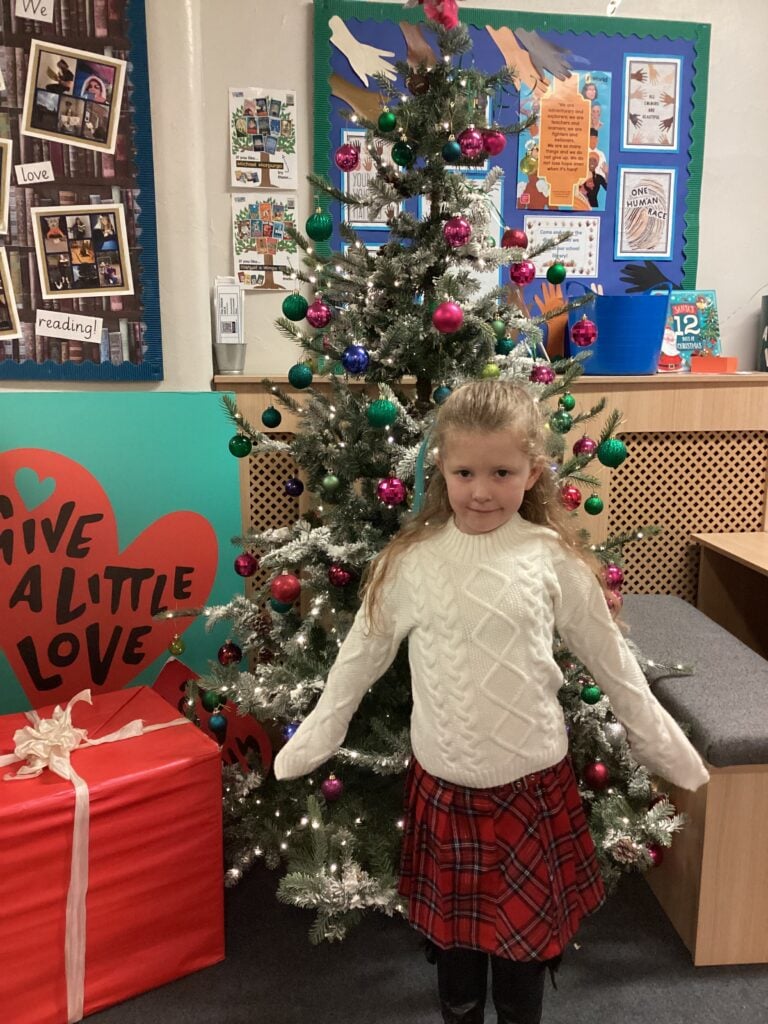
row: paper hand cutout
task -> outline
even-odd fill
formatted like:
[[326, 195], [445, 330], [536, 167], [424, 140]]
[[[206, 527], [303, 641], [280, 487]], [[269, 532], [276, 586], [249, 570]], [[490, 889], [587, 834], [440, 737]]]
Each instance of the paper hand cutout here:
[[354, 37], [342, 19], [335, 14], [328, 22], [332, 30], [331, 42], [347, 59], [353, 71], [367, 88], [369, 83], [368, 75], [383, 74], [388, 80], [393, 81], [396, 77], [396, 71], [391, 62], [382, 58], [394, 56], [394, 51], [384, 51], [360, 42]]
[[569, 58], [571, 52], [556, 44], [551, 43], [544, 39], [536, 32], [517, 28], [514, 33], [527, 50], [534, 65], [539, 72], [541, 78], [546, 70], [559, 80], [571, 77], [570, 63]]
[[673, 289], [680, 289], [682, 285], [670, 281], [656, 263], [647, 260], [642, 263], [634, 263], [623, 268], [620, 276], [622, 283], [630, 285], [627, 289], [628, 294], [642, 292], [665, 283], [672, 283]]

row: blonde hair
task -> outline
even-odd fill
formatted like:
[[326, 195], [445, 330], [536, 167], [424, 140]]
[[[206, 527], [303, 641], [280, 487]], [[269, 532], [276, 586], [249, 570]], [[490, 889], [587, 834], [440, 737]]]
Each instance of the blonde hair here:
[[[515, 382], [489, 379], [473, 381], [456, 389], [438, 409], [431, 439], [432, 445], [443, 456], [452, 434], [459, 432], [485, 433], [507, 431], [516, 434], [521, 449], [530, 460], [532, 468], [538, 467], [542, 470], [532, 487], [526, 491], [519, 512], [527, 521], [553, 529], [564, 547], [587, 563], [605, 590], [598, 560], [584, 545], [573, 519], [562, 503], [556, 478], [550, 471], [546, 440], [546, 415], [525, 386]], [[444, 478], [436, 465], [426, 488], [424, 503], [370, 564], [364, 576], [362, 594], [369, 624], [376, 622], [383, 585], [395, 561], [413, 545], [443, 526], [453, 515]]]

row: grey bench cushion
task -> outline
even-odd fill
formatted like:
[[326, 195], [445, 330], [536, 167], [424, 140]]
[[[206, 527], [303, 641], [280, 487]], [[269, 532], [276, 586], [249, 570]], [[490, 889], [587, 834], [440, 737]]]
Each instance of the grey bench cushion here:
[[653, 684], [653, 691], [664, 707], [680, 722], [690, 725], [690, 739], [698, 751], [711, 765], [719, 767], [742, 764], [768, 764], [768, 662], [693, 606], [677, 597], [658, 595], [626, 595], [621, 619], [630, 627], [627, 635], [647, 658], [668, 663], [693, 664], [695, 673], [689, 677], [663, 677]]

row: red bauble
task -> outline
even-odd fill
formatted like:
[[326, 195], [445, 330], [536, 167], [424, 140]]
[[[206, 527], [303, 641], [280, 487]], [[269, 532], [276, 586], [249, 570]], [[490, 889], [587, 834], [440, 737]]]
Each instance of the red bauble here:
[[503, 232], [501, 243], [502, 247], [509, 248], [518, 247], [526, 250], [529, 244], [527, 235], [523, 230], [508, 228]]
[[395, 477], [392, 477], [381, 480], [377, 486], [377, 496], [382, 502], [391, 507], [401, 504], [405, 501], [407, 493], [407, 489], [401, 480]]
[[568, 511], [573, 511], [578, 508], [582, 500], [582, 494], [578, 487], [572, 484], [566, 484], [561, 487], [560, 491], [562, 503]]
[[244, 552], [236, 557], [234, 561], [234, 568], [236, 573], [243, 577], [251, 577], [259, 570], [259, 562], [257, 558], [248, 552]]
[[470, 127], [461, 132], [457, 139], [462, 153], [466, 158], [474, 159], [480, 156], [484, 149], [484, 141], [482, 133], [478, 130]]
[[239, 646], [230, 640], [228, 640], [219, 648], [218, 655], [218, 660], [222, 666], [226, 666], [240, 662], [242, 658], [242, 651]]
[[464, 315], [462, 308], [458, 303], [451, 301], [440, 303], [434, 311], [432, 317], [433, 326], [441, 333], [446, 334], [454, 333], [460, 329], [463, 323]]
[[270, 585], [270, 591], [272, 596], [278, 602], [289, 605], [293, 603], [298, 597], [301, 591], [301, 583], [298, 577], [291, 573], [283, 573], [273, 579]]
[[605, 790], [610, 782], [610, 774], [606, 765], [601, 762], [593, 762], [586, 765], [583, 771], [583, 782], [591, 789], [597, 791]]
[[612, 615], [616, 615], [621, 611], [623, 604], [623, 595], [617, 590], [608, 590], [605, 594], [606, 602]]
[[320, 299], [316, 299], [308, 308], [306, 314], [306, 318], [310, 325], [315, 328], [324, 328], [330, 322], [332, 315], [330, 307]]
[[536, 268], [532, 261], [528, 260], [524, 260], [519, 263], [511, 264], [509, 268], [509, 275], [511, 280], [516, 284], [523, 287], [533, 281], [536, 275]]
[[360, 156], [360, 148], [349, 143], [344, 143], [336, 150], [334, 158], [336, 164], [342, 171], [347, 172], [355, 170], [359, 164]]
[[353, 580], [353, 574], [348, 570], [338, 565], [331, 565], [328, 570], [328, 578], [331, 585], [341, 588], [346, 587]]
[[664, 848], [656, 844], [649, 844], [646, 849], [654, 867], [658, 867], [663, 862], [664, 856]]
[[597, 328], [595, 324], [584, 315], [581, 320], [577, 321], [571, 328], [570, 333], [571, 341], [578, 347], [586, 347], [594, 343], [597, 337]]
[[606, 585], [610, 590], [614, 591], [620, 588], [624, 581], [624, 574], [621, 568], [613, 563], [604, 566], [603, 575]]
[[505, 134], [497, 130], [492, 129], [482, 130], [483, 144], [484, 148], [487, 153], [492, 156], [497, 156], [504, 150], [507, 140]]
[[455, 248], [465, 245], [470, 239], [472, 232], [471, 224], [463, 217], [456, 216], [451, 218], [443, 225], [443, 234], [446, 241], [451, 247]]
[[326, 800], [330, 802], [336, 801], [342, 796], [344, 789], [343, 783], [335, 775], [331, 774], [321, 785], [321, 790]]
[[597, 450], [597, 442], [585, 435], [573, 444], [573, 453], [576, 455], [593, 455]]
[[555, 371], [550, 364], [539, 364], [532, 368], [529, 375], [529, 379], [533, 382], [547, 385], [553, 382], [556, 376]]

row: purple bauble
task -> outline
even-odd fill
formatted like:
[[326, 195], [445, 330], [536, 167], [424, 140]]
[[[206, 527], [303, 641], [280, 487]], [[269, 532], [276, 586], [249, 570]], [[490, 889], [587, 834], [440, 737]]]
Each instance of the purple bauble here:
[[491, 156], [497, 156], [504, 150], [507, 140], [505, 134], [497, 130], [490, 129], [482, 131], [483, 143], [484, 150]]
[[246, 552], [237, 556], [234, 561], [234, 568], [236, 573], [241, 576], [247, 578], [252, 576], [259, 570], [259, 562], [257, 558], [248, 552]]
[[528, 260], [524, 260], [519, 263], [511, 264], [509, 268], [509, 275], [514, 284], [521, 286], [527, 285], [535, 279], [536, 269], [532, 261]]
[[621, 587], [624, 581], [624, 574], [621, 568], [617, 565], [613, 563], [609, 563], [603, 570], [603, 577], [607, 586], [610, 590], [614, 591]]
[[550, 364], [545, 363], [534, 366], [530, 372], [529, 378], [532, 382], [542, 384], [548, 385], [554, 381], [556, 375], [554, 369]]
[[285, 481], [284, 485], [285, 493], [290, 496], [297, 497], [303, 493], [304, 489], [304, 485], [300, 479], [293, 477]]
[[456, 248], [465, 245], [470, 239], [472, 232], [471, 226], [465, 218], [458, 216], [453, 216], [443, 225], [443, 233], [446, 241], [451, 247]]
[[573, 444], [573, 453], [576, 455], [594, 455], [598, 446], [596, 441], [585, 435]]
[[360, 156], [360, 151], [358, 147], [350, 143], [344, 143], [336, 150], [334, 158], [337, 166], [344, 172], [350, 172], [356, 169], [359, 164]]
[[566, 484], [560, 488], [561, 499], [564, 506], [568, 511], [573, 511], [578, 508], [582, 500], [582, 494], [578, 487], [572, 484]]
[[440, 304], [434, 311], [432, 317], [433, 326], [441, 333], [446, 334], [454, 333], [460, 329], [463, 323], [464, 317], [463, 311], [461, 307], [458, 303], [452, 301], [448, 301]]
[[461, 149], [463, 156], [472, 159], [479, 157], [484, 150], [484, 142], [482, 133], [478, 130], [474, 128], [468, 128], [460, 133], [457, 140]]
[[584, 315], [570, 328], [570, 338], [574, 345], [578, 347], [586, 347], [592, 344], [597, 338], [597, 328], [595, 324]]
[[332, 315], [330, 307], [320, 299], [317, 299], [309, 306], [306, 314], [306, 318], [310, 325], [315, 328], [323, 328], [327, 326], [331, 319]]
[[344, 789], [343, 783], [333, 774], [324, 780], [320, 787], [324, 797], [327, 801], [332, 802], [338, 800], [343, 793]]
[[405, 501], [407, 493], [406, 487], [400, 479], [395, 477], [390, 477], [380, 481], [377, 486], [377, 496], [382, 502], [391, 507], [401, 504]]
[[347, 587], [352, 580], [353, 575], [350, 571], [338, 565], [331, 565], [328, 570], [328, 578], [331, 585], [340, 588]]
[[242, 651], [240, 647], [229, 639], [219, 648], [218, 655], [218, 660], [222, 666], [227, 666], [232, 664], [239, 663], [242, 659]]

